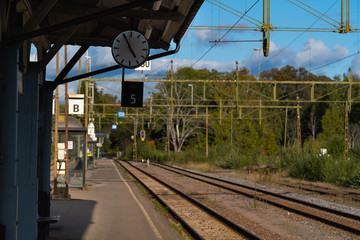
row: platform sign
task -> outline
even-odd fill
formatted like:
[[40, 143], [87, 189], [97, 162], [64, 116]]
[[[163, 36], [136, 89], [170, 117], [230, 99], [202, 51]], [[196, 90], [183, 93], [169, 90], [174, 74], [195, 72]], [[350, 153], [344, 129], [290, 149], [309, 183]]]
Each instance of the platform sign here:
[[125, 111], [118, 111], [118, 118], [125, 118]]
[[151, 63], [149, 60], [147, 61], [142, 65], [139, 67], [134, 69], [137, 70], [146, 71], [151, 70]]
[[143, 91], [144, 83], [142, 82], [124, 82], [123, 80], [122, 85], [121, 102], [121, 106], [124, 107], [142, 107], [143, 103]]
[[84, 114], [84, 94], [70, 94], [69, 97], [69, 114], [76, 114], [80, 115]]
[[113, 130], [116, 130], [117, 129], [117, 125], [115, 124], [113, 124], [112, 127]]

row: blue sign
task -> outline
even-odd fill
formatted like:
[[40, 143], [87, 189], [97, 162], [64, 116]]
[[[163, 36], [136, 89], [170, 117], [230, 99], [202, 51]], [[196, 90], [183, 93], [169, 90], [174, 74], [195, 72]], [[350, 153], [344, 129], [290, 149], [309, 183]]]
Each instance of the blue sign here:
[[118, 111], [118, 118], [125, 118], [125, 111]]
[[116, 130], [117, 129], [117, 125], [115, 124], [113, 124], [112, 127], [113, 130]]

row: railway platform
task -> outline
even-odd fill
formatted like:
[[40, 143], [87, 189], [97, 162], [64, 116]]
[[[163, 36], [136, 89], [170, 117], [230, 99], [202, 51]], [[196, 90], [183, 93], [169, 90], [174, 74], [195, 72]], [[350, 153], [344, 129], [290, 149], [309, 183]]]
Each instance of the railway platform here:
[[103, 239], [105, 240], [122, 239], [126, 240], [131, 239], [183, 239], [173, 228], [166, 218], [158, 211], [154, 205], [140, 189], [122, 171], [118, 171], [111, 159], [100, 159], [96, 161], [96, 169], [86, 171], [86, 190], [70, 189], [71, 200], [51, 200], [51, 215], [57, 215], [61, 216], [60, 220], [55, 224], [51, 224], [50, 229], [49, 240], [74, 240], [72, 239], [93, 240]]

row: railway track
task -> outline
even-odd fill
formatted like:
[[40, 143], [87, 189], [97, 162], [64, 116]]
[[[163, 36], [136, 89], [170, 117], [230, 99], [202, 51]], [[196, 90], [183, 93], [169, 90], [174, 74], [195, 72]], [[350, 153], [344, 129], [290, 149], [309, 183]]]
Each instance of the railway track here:
[[278, 183], [279, 185], [286, 186], [286, 187], [299, 189], [307, 192], [316, 193], [322, 195], [326, 195], [344, 198], [349, 199], [356, 202], [360, 202], [360, 194], [355, 192], [347, 191], [339, 191], [332, 189], [324, 187], [321, 187], [313, 185], [300, 183], [297, 183], [294, 185], [288, 182], [283, 182], [285, 183]]
[[174, 218], [181, 223], [185, 230], [195, 239], [252, 239], [257, 240], [262, 239], [260, 237], [230, 220], [181, 191], [128, 162], [118, 161], [119, 164], [137, 180], [140, 184], [144, 186], [150, 194], [156, 198], [159, 203], [164, 206]]
[[237, 183], [232, 182], [198, 173], [175, 167], [161, 164], [153, 164], [153, 165], [168, 171], [187, 177], [225, 189], [232, 192], [246, 196], [250, 198], [257, 198], [260, 200], [275, 206], [292, 212], [321, 222], [345, 231], [358, 235], [360, 235], [360, 216], [340, 211], [330, 208], [314, 204], [287, 196], [264, 190]]

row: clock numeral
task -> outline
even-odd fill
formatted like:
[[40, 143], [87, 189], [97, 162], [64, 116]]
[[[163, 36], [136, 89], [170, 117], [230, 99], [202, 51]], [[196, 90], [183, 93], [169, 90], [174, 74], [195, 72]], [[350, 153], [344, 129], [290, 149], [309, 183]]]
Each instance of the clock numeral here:
[[119, 49], [119, 47], [115, 47], [112, 49]]
[[114, 39], [118, 42], [121, 42], [117, 39]]
[[144, 43], [146, 43], [146, 41], [141, 42]]
[[121, 64], [124, 62], [124, 59], [122, 59]]
[[141, 55], [141, 57], [145, 59], [145, 56]]
[[140, 33], [137, 37], [138, 39], [140, 37]]
[[138, 60], [136, 60], [136, 63], [139, 64]]
[[129, 66], [131, 66], [131, 60], [129, 60]]
[[149, 50], [145, 48], [141, 50], [148, 51], [146, 50]]
[[118, 54], [114, 57], [118, 57], [120, 55]]

